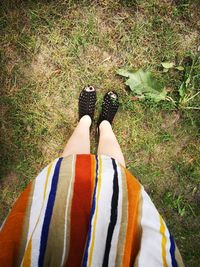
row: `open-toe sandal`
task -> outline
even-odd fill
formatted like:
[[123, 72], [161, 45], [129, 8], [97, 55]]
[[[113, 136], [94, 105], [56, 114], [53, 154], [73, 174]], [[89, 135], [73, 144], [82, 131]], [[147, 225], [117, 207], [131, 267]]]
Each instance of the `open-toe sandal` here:
[[97, 125], [97, 132], [99, 129], [98, 130], [100, 123], [104, 120], [106, 120], [110, 122], [111, 125], [119, 107], [118, 93], [117, 95], [117, 93], [113, 91], [110, 91], [105, 94], [102, 105], [102, 108]]
[[79, 110], [79, 120], [85, 115], [89, 115], [93, 122], [95, 108], [96, 100], [96, 90], [91, 86], [86, 86], [81, 92], [79, 96], [79, 106], [78, 104]]

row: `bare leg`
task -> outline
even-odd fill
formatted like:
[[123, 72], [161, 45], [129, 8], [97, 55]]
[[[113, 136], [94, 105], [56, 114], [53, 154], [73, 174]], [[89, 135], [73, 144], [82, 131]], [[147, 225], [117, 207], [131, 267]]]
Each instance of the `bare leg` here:
[[98, 154], [101, 154], [109, 156], [115, 159], [125, 167], [125, 162], [124, 157], [119, 144], [113, 131], [112, 128], [111, 124], [106, 120], [105, 120], [101, 122], [99, 126], [100, 134], [98, 149]]
[[89, 115], [84, 115], [80, 120], [72, 135], [68, 141], [63, 152], [62, 157], [64, 157], [73, 154], [90, 154], [90, 131], [91, 119]]

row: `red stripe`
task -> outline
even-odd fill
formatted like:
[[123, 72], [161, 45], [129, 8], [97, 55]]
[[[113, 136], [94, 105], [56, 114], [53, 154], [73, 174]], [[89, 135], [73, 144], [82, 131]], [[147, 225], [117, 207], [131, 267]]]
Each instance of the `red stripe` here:
[[23, 229], [24, 219], [31, 189], [32, 183], [30, 183], [26, 189], [24, 191], [16, 202], [11, 211], [5, 223], [1, 232], [0, 233], [0, 262], [2, 267], [5, 266], [5, 267], [14, 266], [17, 260], [18, 252], [20, 245], [20, 241], [22, 237], [22, 233]]
[[81, 266], [82, 259], [86, 242], [89, 225], [89, 221], [91, 205], [92, 193], [92, 172], [91, 167], [92, 159], [90, 155], [77, 155], [76, 162], [75, 170], [75, 174], [74, 191], [72, 200], [71, 213], [70, 238], [70, 242], [68, 258], [65, 266], [68, 267], [70, 266], [75, 267]]

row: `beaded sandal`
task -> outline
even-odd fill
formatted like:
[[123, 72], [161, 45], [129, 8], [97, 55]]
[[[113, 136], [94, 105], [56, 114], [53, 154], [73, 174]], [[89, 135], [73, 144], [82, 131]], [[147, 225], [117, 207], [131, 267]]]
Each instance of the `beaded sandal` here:
[[110, 91], [105, 94], [104, 99], [102, 105], [102, 111], [101, 111], [97, 125], [97, 130], [99, 127], [100, 123], [104, 120], [106, 120], [110, 122], [111, 125], [112, 123], [119, 106], [118, 95], [117, 93], [113, 91]]
[[79, 105], [78, 103], [79, 111], [79, 120], [85, 115], [89, 115], [93, 121], [95, 108], [96, 100], [96, 90], [91, 86], [86, 86], [81, 92], [79, 96]]

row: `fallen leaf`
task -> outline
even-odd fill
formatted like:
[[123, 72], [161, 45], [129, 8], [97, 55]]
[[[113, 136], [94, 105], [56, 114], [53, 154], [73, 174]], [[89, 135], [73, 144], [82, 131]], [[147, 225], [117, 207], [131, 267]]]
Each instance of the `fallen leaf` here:
[[177, 66], [176, 69], [180, 71], [183, 71], [184, 69], [184, 67], [182, 66]]
[[128, 78], [125, 83], [126, 85], [130, 87], [130, 89], [138, 99], [149, 99], [155, 101], [153, 102], [158, 102], [165, 99], [167, 94], [166, 90], [158, 80], [154, 78], [150, 71], [142, 71], [144, 70], [140, 69], [137, 71], [131, 71], [123, 69], [119, 69], [117, 72], [118, 74], [127, 78]]
[[173, 68], [175, 64], [172, 62], [161, 62], [161, 66], [162, 64], [163, 68], [168, 69]]

